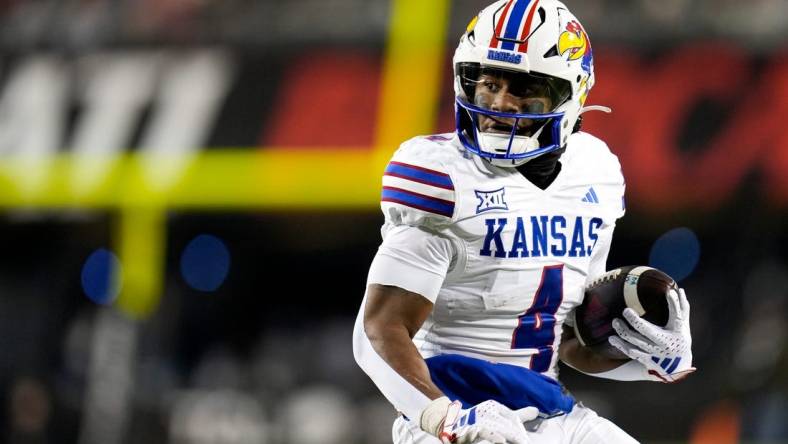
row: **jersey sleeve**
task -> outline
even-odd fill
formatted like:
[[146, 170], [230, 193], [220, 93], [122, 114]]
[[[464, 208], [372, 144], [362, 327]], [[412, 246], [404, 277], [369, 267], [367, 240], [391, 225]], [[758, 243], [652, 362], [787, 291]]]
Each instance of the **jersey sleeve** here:
[[399, 225], [385, 230], [384, 239], [370, 267], [368, 278], [368, 284], [392, 285], [421, 295], [434, 303], [448, 271], [456, 254], [454, 246], [450, 239], [422, 227]]
[[386, 222], [395, 225], [406, 225], [438, 228], [451, 222], [455, 214], [455, 183], [447, 168], [435, 156], [429, 146], [419, 146], [418, 142], [411, 141], [404, 144], [395, 154], [385, 170], [382, 181], [381, 206]]
[[453, 260], [456, 255], [456, 249], [446, 229], [452, 222], [455, 212], [455, 191], [454, 182], [446, 167], [437, 158], [437, 148], [420, 139], [415, 139], [404, 144], [395, 154], [385, 170], [382, 181], [381, 206], [385, 220], [382, 230], [383, 241], [370, 268], [367, 284], [393, 285], [421, 295], [434, 302]]
[[[596, 190], [593, 194], [592, 202], [599, 205], [601, 211], [604, 211], [606, 223], [614, 223], [626, 213], [625, 191], [626, 187], [622, 166], [618, 157], [605, 142], [587, 133], [580, 132], [572, 135], [570, 140], [574, 143], [574, 160], [584, 166], [586, 185], [590, 186], [589, 191]], [[592, 168], [586, 167], [593, 164]]]

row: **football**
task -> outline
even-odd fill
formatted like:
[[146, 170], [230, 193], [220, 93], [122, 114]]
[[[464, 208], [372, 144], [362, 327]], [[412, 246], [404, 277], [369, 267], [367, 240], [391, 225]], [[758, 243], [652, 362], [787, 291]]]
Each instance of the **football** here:
[[575, 310], [574, 321], [575, 334], [580, 343], [609, 358], [628, 360], [627, 356], [608, 343], [608, 337], [616, 334], [612, 324], [613, 319], [618, 318], [624, 321], [623, 312], [628, 307], [634, 309], [643, 319], [662, 327], [666, 326], [669, 314], [667, 296], [670, 289], [678, 290], [678, 286], [672, 278], [660, 270], [645, 266], [626, 266], [609, 271], [597, 278], [586, 288], [584, 300]]

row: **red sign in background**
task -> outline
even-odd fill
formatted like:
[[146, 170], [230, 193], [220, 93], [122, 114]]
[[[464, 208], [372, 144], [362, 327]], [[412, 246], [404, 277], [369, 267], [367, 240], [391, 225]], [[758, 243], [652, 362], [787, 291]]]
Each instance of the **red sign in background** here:
[[[598, 80], [589, 102], [609, 105], [615, 111], [610, 116], [594, 113], [587, 114], [586, 129], [604, 138], [621, 159], [628, 181], [628, 192], [638, 204], [658, 209], [714, 209], [726, 202], [749, 176], [757, 177], [759, 194], [769, 201], [783, 205], [788, 204], [788, 135], [785, 130], [788, 116], [788, 59], [784, 53], [770, 57], [762, 66], [740, 48], [714, 44], [697, 44], [680, 48], [652, 59], [635, 55], [629, 51], [608, 49], [599, 52], [596, 61]], [[702, 125], [716, 116], [725, 116], [709, 133], [688, 142], [685, 150], [680, 149], [679, 139], [688, 124]]]
[[[596, 112], [586, 113], [584, 129], [602, 138], [620, 158], [627, 178], [630, 207], [649, 211], [696, 210], [705, 211], [718, 209], [733, 198], [747, 178], [754, 178], [757, 194], [751, 198], [782, 207], [788, 205], [788, 132], [788, 52], [778, 52], [767, 55], [755, 55], [740, 47], [711, 42], [689, 44], [649, 56], [635, 50], [601, 46], [595, 49], [596, 84], [587, 103], [611, 106], [611, 115]], [[379, 60], [375, 55], [338, 53], [335, 58], [323, 52], [320, 57], [303, 57], [310, 62], [292, 65], [283, 75], [283, 82], [260, 141], [262, 146], [368, 146], [372, 144], [377, 120], [397, 117], [376, 115], [380, 77]], [[448, 60], [436, 131], [452, 131], [454, 118], [449, 63]], [[414, 72], [413, 94], [419, 94], [418, 70]]]

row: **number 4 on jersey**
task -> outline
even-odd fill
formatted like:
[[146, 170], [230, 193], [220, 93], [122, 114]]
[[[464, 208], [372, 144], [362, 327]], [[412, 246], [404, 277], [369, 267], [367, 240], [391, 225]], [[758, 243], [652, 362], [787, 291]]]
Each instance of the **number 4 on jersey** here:
[[555, 315], [563, 299], [563, 264], [560, 265], [548, 266], [543, 269], [540, 284], [534, 296], [532, 306], [523, 314], [518, 317], [519, 323], [512, 336], [512, 349], [531, 348], [539, 351], [532, 356], [530, 368], [540, 373], [548, 370], [553, 356], [553, 346], [555, 339]]

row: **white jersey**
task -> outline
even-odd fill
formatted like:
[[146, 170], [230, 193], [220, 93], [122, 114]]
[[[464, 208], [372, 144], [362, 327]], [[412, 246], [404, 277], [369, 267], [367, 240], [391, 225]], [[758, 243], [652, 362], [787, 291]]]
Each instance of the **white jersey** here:
[[382, 208], [384, 215], [383, 242], [370, 270], [369, 283], [393, 285], [420, 293], [435, 303], [433, 312], [414, 340], [425, 358], [438, 354], [453, 353], [523, 366], [555, 378], [561, 327], [573, 309], [582, 301], [584, 284], [604, 271], [615, 222], [624, 212], [624, 182], [618, 160], [602, 141], [586, 133], [572, 134], [560, 161], [563, 167], [555, 180], [545, 191], [534, 185], [514, 169], [500, 168], [466, 151], [453, 134], [416, 138], [404, 143], [394, 155], [383, 178]]

